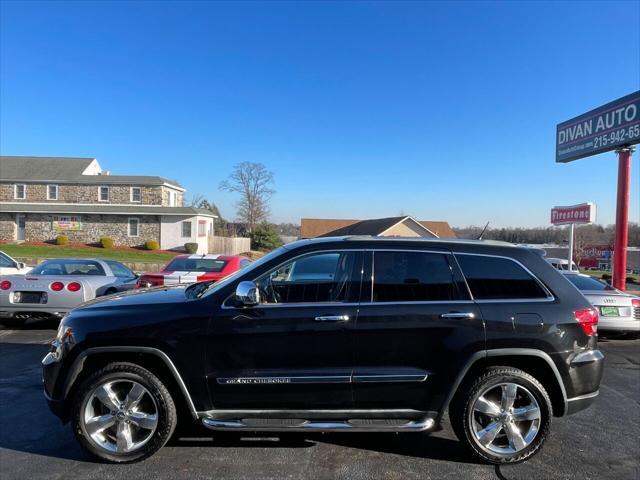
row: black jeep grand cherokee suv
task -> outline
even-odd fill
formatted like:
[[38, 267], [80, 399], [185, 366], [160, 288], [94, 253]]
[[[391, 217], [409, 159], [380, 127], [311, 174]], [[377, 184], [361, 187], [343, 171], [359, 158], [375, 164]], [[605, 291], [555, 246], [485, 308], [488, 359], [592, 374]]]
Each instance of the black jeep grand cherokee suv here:
[[523, 461], [538, 451], [548, 435], [552, 416], [562, 416], [586, 408], [598, 394], [604, 358], [597, 348], [597, 313], [575, 287], [536, 253], [504, 243], [469, 241], [343, 237], [300, 241], [281, 248], [219, 282], [136, 291], [86, 303], [65, 316], [50, 352], [43, 360], [45, 393], [53, 411], [65, 422], [71, 421], [79, 443], [92, 454], [115, 463], [144, 459], [162, 447], [173, 433], [180, 412], [213, 430], [284, 431], [367, 431], [422, 432], [437, 429], [447, 409], [456, 434], [479, 458], [496, 463]]

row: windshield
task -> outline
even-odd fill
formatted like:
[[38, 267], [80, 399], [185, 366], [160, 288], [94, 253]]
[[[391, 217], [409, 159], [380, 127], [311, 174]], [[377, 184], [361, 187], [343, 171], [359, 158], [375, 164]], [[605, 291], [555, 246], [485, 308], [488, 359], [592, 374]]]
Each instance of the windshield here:
[[567, 279], [576, 286], [579, 290], [584, 291], [610, 291], [615, 289], [609, 285], [601, 281], [591, 277], [578, 275], [567, 275]]
[[254, 270], [270, 260], [278, 256], [288, 249], [284, 246], [276, 249], [265, 255], [259, 259], [253, 262], [243, 269], [235, 272], [210, 285], [206, 290], [201, 292], [199, 296], [207, 296], [219, 290], [235, 279], [238, 275], [247, 273]]
[[165, 269], [165, 271], [180, 271], [203, 272], [221, 272], [228, 262], [223, 260], [203, 258], [176, 258], [169, 263]]

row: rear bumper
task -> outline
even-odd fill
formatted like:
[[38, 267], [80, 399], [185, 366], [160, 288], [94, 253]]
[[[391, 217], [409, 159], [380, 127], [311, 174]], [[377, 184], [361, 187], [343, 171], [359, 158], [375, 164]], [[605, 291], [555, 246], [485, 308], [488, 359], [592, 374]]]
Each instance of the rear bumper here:
[[638, 332], [640, 331], [640, 320], [632, 317], [599, 317], [598, 327], [599, 331]]
[[567, 389], [568, 396], [566, 414], [573, 414], [590, 406], [598, 395], [604, 368], [604, 356], [601, 351], [594, 349], [584, 351], [579, 353], [572, 358], [569, 365], [569, 374], [570, 384]]
[[568, 399], [567, 404], [567, 410], [566, 414], [569, 415], [578, 412], [587, 408], [593, 403], [599, 394], [599, 391], [595, 391], [595, 392], [588, 394]]

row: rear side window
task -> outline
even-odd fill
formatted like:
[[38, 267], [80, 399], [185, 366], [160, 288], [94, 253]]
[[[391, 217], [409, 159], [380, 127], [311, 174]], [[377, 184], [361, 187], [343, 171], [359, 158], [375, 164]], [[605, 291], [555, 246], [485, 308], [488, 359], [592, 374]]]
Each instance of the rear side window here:
[[547, 298], [547, 293], [533, 276], [515, 261], [506, 258], [486, 256], [457, 254], [456, 256], [474, 298], [479, 300], [486, 299], [532, 299]]
[[443, 301], [459, 299], [458, 291], [449, 262], [444, 254], [420, 252], [374, 251], [374, 269], [373, 302], [435, 301]]

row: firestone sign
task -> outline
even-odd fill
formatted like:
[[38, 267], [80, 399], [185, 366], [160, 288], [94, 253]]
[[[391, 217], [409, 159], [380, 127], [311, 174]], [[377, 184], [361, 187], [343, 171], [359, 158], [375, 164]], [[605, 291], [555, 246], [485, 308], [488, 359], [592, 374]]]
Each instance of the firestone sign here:
[[596, 210], [595, 205], [591, 202], [572, 206], [561, 206], [553, 207], [551, 211], [551, 222], [553, 225], [576, 224], [586, 224], [595, 222]]
[[640, 90], [572, 119], [557, 125], [556, 142], [556, 162], [564, 163], [623, 147], [640, 143]]

